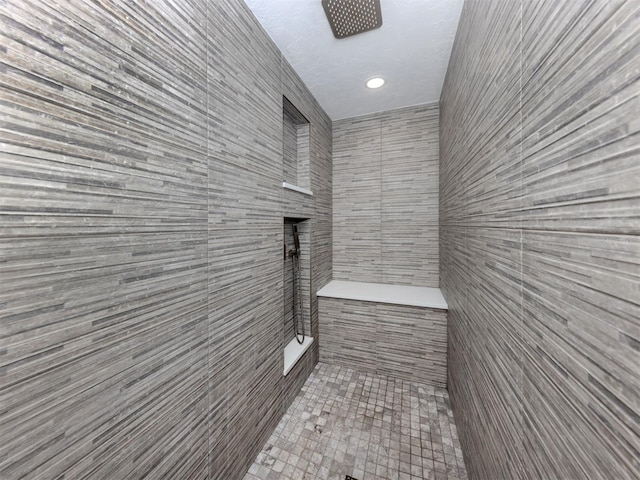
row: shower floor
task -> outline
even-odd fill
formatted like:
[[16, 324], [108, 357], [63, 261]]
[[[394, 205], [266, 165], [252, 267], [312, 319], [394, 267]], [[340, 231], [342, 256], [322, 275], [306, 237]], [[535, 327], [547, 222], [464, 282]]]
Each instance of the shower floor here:
[[361, 372], [348, 368], [319, 363], [250, 468], [243, 480], [286, 480], [319, 479], [344, 480], [348, 476], [356, 480], [411, 480], [422, 479], [445, 480], [465, 480], [467, 476], [447, 391], [422, 384], [390, 377]]

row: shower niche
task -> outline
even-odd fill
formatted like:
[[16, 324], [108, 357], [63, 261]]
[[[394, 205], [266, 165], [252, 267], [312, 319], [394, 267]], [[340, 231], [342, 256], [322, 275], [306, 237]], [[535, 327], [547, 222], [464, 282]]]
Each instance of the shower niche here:
[[306, 219], [286, 217], [283, 223], [284, 232], [283, 253], [283, 275], [284, 285], [283, 294], [284, 316], [284, 369], [283, 374], [287, 375], [313, 342], [311, 335], [310, 276], [310, 222]]
[[306, 118], [287, 98], [283, 96], [283, 187], [309, 195], [313, 195], [310, 189], [310, 123]]

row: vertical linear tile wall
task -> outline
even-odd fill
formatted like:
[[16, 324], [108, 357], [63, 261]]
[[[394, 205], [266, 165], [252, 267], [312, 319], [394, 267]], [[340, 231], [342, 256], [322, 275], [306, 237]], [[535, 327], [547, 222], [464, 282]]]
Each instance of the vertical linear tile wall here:
[[0, 479], [102, 478], [240, 478], [261, 447], [317, 359], [317, 348], [311, 349], [294, 372], [283, 378], [283, 296], [282, 263], [283, 222], [282, 95], [295, 92], [314, 128], [311, 140], [311, 182], [314, 192], [312, 236], [313, 287], [323, 286], [331, 277], [331, 123], [241, 1], [71, 2], [13, 0], [0, 4], [0, 147], [0, 252]]
[[472, 478], [577, 479], [640, 478], [640, 238], [640, 122], [640, 3], [626, 1], [488, 1], [466, 0], [441, 99], [440, 230], [441, 258], [441, 286], [449, 305], [449, 389], [468, 469]]
[[[279, 413], [272, 405], [278, 397], [282, 368], [281, 362], [283, 317], [282, 268], [282, 227], [281, 190], [283, 169], [282, 158], [282, 103], [280, 53], [247, 14], [241, 2], [223, 1], [208, 3], [208, 36], [209, 158], [209, 274], [210, 368], [212, 373], [209, 377], [210, 407], [210, 461], [213, 478], [239, 478], [245, 465], [233, 458], [240, 452], [255, 451], [261, 439], [260, 433], [275, 426]], [[278, 290], [280, 298], [272, 296]]]
[[334, 258], [334, 279], [343, 280], [434, 287], [438, 286], [438, 105], [426, 105], [401, 109], [334, 122]]
[[207, 170], [206, 27], [204, 2], [182, 1], [178, 12], [161, 1], [144, 6], [134, 3], [99, 4], [79, 1], [62, 8], [57, 1], [5, 1], [0, 7], [0, 56], [1, 136], [0, 183], [2, 235], [0, 239], [0, 479], [105, 478], [205, 478], [207, 470]]
[[[306, 240], [304, 234], [310, 230], [311, 237], [310, 252], [311, 263], [310, 282], [310, 305], [302, 305], [305, 310], [310, 309], [311, 321], [310, 336], [318, 339], [318, 302], [315, 292], [331, 281], [332, 244], [332, 123], [315, 99], [308, 91], [301, 79], [282, 55], [282, 93], [308, 122], [309, 135], [300, 136], [309, 139], [298, 144], [298, 154], [301, 159], [309, 158], [310, 162], [302, 161], [298, 162], [299, 181], [308, 174], [309, 187], [313, 193], [313, 197], [283, 188], [283, 208], [285, 217], [310, 218], [302, 224], [303, 246]], [[287, 409], [318, 362], [319, 354], [319, 345], [316, 340], [303, 357], [283, 379], [282, 398], [283, 412]]]

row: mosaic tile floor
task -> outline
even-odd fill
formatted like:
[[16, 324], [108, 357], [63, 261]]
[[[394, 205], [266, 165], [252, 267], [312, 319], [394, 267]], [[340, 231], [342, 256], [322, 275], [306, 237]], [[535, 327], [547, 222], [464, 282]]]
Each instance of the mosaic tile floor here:
[[448, 397], [447, 391], [426, 385], [394, 378], [359, 372], [352, 369], [319, 363], [247, 473], [243, 480], [304, 480], [319, 479], [344, 480], [349, 476], [356, 480], [466, 480], [467, 475]]

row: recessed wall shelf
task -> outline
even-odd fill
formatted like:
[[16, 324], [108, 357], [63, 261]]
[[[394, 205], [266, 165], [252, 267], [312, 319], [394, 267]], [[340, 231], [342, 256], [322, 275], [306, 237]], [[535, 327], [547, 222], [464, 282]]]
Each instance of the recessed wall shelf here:
[[284, 188], [302, 193], [308, 195], [313, 196], [313, 192], [311, 190], [295, 185], [291, 184], [287, 182], [283, 182], [283, 188]]
[[[284, 249], [283, 270], [283, 334], [284, 356], [284, 375], [286, 375], [302, 357], [313, 341], [311, 323], [311, 291], [310, 282], [311, 276], [310, 253], [311, 232], [309, 219], [285, 217], [283, 224]], [[300, 345], [296, 338], [301, 338], [304, 342]]]
[[305, 116], [285, 97], [283, 97], [283, 181], [293, 186], [305, 189], [302, 193], [307, 193], [310, 186], [309, 164], [310, 160], [310, 137], [311, 125]]
[[284, 368], [283, 375], [286, 376], [312, 344], [314, 340], [312, 337], [305, 337], [305, 338], [302, 344], [299, 344], [295, 338], [290, 341], [284, 350]]

